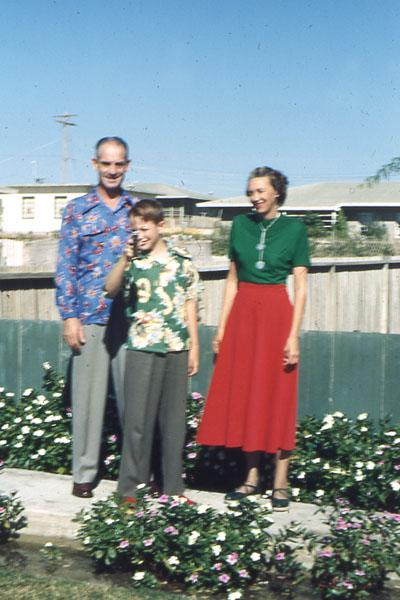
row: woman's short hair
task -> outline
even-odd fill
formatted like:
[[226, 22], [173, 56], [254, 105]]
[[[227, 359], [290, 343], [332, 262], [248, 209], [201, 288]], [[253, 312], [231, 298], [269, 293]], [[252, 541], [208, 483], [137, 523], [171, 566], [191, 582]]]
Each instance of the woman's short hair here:
[[139, 201], [130, 209], [129, 214], [130, 217], [139, 217], [146, 221], [151, 221], [157, 224], [164, 220], [164, 216], [162, 204], [159, 201], [151, 199], [144, 199]]
[[[251, 179], [261, 177], [268, 177], [269, 180], [272, 186], [278, 195], [277, 200], [277, 205], [281, 205], [285, 202], [287, 191], [287, 187], [289, 183], [288, 178], [284, 174], [279, 171], [267, 166], [257, 167], [251, 171], [248, 177], [247, 185]], [[247, 187], [246, 192], [247, 194]]]

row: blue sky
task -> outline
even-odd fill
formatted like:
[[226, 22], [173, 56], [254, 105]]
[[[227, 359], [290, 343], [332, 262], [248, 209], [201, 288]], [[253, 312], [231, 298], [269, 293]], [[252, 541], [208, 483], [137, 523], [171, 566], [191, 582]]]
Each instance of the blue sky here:
[[131, 146], [132, 168], [127, 180], [170, 183], [219, 197], [241, 194], [248, 171], [264, 163], [283, 170], [293, 184], [365, 178], [400, 152], [400, 3], [396, 0], [213, 0], [117, 0], [0, 0], [1, 79], [0, 148], [0, 185], [31, 183], [35, 174], [49, 182], [61, 181], [62, 134], [52, 115], [68, 112], [77, 113], [77, 127], [70, 128], [72, 164], [69, 181], [89, 182], [95, 179], [89, 161], [95, 141], [104, 135], [122, 135]]

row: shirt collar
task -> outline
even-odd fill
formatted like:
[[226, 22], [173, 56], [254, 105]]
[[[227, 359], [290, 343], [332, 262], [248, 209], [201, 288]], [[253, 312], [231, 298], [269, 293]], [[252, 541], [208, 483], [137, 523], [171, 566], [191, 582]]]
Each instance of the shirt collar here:
[[[84, 214], [91, 210], [102, 202], [102, 201], [95, 186], [87, 195], [85, 207], [82, 211], [82, 214]], [[130, 208], [132, 206], [137, 202], [137, 199], [132, 198], [126, 191], [122, 189], [118, 204], [115, 212], [119, 211], [122, 207], [127, 206]]]

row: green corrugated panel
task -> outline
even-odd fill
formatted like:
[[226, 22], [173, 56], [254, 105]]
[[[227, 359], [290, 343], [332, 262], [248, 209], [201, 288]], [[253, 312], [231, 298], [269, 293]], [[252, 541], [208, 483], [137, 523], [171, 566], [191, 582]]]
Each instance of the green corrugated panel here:
[[385, 335], [385, 349], [386, 347], [384, 370], [384, 409], [380, 411], [382, 417], [389, 413], [400, 420], [400, 335]]
[[299, 417], [310, 414], [320, 417], [331, 411], [332, 403], [330, 390], [331, 386], [332, 362], [332, 334], [328, 332], [313, 332], [303, 333], [301, 340], [301, 348], [299, 382]]
[[0, 320], [0, 387], [4, 387], [8, 390], [16, 393], [20, 389], [21, 381], [21, 350], [20, 321], [14, 320]]

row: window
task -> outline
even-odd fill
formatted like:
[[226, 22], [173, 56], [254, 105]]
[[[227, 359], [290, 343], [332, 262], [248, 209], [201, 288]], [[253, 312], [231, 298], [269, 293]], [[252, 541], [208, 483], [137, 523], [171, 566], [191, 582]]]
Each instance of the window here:
[[165, 218], [172, 219], [176, 219], [178, 220], [184, 217], [184, 208], [182, 207], [174, 207], [170, 206], [172, 207], [165, 207], [164, 206], [163, 211]]
[[55, 196], [54, 213], [54, 218], [57, 219], [61, 219], [65, 207], [67, 203], [67, 197], [65, 196]]
[[34, 196], [24, 196], [22, 199], [22, 218], [25, 219], [34, 219], [35, 213], [35, 203]]

